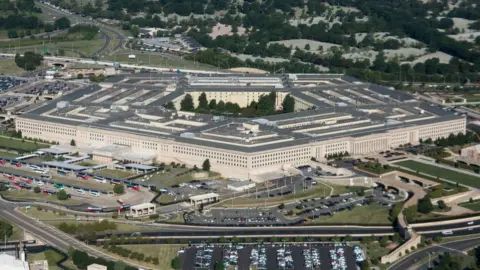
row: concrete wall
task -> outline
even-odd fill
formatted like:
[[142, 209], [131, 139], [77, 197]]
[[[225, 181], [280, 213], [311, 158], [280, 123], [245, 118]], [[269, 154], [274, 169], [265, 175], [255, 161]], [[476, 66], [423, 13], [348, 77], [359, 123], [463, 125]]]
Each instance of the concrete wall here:
[[381, 258], [381, 263], [383, 264], [392, 263], [394, 262], [403, 256], [405, 256], [407, 249], [410, 253], [412, 251], [411, 248], [413, 247], [417, 248], [417, 247], [421, 242], [421, 236], [419, 235], [414, 235], [407, 241], [400, 246], [398, 247], [390, 253], [382, 257]]

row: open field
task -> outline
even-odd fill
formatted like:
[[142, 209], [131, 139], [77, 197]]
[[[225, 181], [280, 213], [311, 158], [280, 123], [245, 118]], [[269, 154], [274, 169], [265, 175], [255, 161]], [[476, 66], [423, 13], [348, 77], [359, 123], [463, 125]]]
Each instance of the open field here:
[[0, 52], [5, 53], [13, 53], [17, 52], [22, 53], [28, 51], [33, 51], [39, 53], [45, 48], [49, 53], [53, 55], [58, 54], [59, 50], [72, 51], [79, 51], [87, 55], [93, 54], [98, 50], [103, 47], [105, 40], [101, 38], [98, 38], [93, 40], [60, 41], [56, 42], [52, 41], [51, 43], [47, 41], [41, 40], [24, 40], [20, 42], [0, 42]]
[[155, 266], [155, 269], [171, 269], [171, 260], [177, 256], [179, 248], [186, 247], [186, 245], [173, 244], [171, 245], [150, 245], [130, 245], [120, 246], [125, 248], [134, 252], [143, 253], [146, 257], [150, 256], [153, 257], [157, 257], [159, 260], [159, 265]]
[[[13, 228], [12, 231], [12, 235], [6, 239], [10, 241], [19, 240], [23, 240], [24, 238], [24, 233], [22, 229], [16, 225], [12, 223], [9, 224], [11, 224]], [[7, 221], [8, 223], [8, 220]]]
[[[111, 234], [120, 233], [126, 233], [156, 231], [160, 231], [161, 227], [157, 226], [137, 225], [130, 224], [116, 223], [117, 227], [116, 230], [109, 230], [104, 232], [107, 233], [113, 233]], [[76, 220], [68, 221], [70, 220], [64, 221], [46, 221], [45, 223], [52, 225], [57, 227], [60, 223], [65, 222], [69, 224], [84, 224], [87, 222], [91, 222], [98, 221], [98, 217], [90, 217], [93, 219], [90, 221], [74, 221]]]
[[21, 139], [8, 137], [0, 136], [0, 148], [16, 150], [26, 152], [31, 152], [36, 150], [40, 148], [47, 148], [51, 145], [47, 144], [38, 142], [37, 143], [28, 141], [25, 141]]
[[459, 205], [466, 208], [471, 210], [474, 211], [480, 211], [480, 200], [474, 200], [473, 202], [469, 202], [461, 203]]
[[1, 60], [0, 61], [0, 75], [20, 75], [24, 73], [25, 71], [21, 68], [16, 65], [13, 59], [3, 59]]
[[480, 177], [475, 176], [462, 173], [444, 168], [439, 167], [418, 162], [411, 160], [407, 160], [405, 161], [397, 162], [396, 165], [402, 166], [406, 168], [433, 176], [438, 177], [462, 184], [470, 186], [477, 188], [480, 188]]
[[136, 58], [134, 59], [129, 59], [130, 51], [123, 50], [113, 55], [106, 56], [101, 60], [115, 61], [120, 63], [124, 63], [141, 65], [145, 65], [163, 67], [175, 69], [194, 69], [213, 70], [217, 70], [218, 68], [208, 65], [183, 59], [170, 55], [164, 56], [159, 53], [139, 53], [135, 52]]
[[360, 224], [391, 224], [388, 218], [390, 209], [389, 207], [385, 207], [378, 204], [369, 205], [358, 207], [356, 207], [351, 210], [347, 210], [336, 213], [331, 217], [322, 217], [314, 220], [310, 223], [321, 224]]
[[20, 156], [17, 154], [4, 151], [0, 151], [0, 157], [5, 158], [15, 158]]
[[74, 205], [81, 204], [81, 202], [76, 200], [71, 199], [63, 200], [64, 201], [58, 200], [57, 196], [52, 195], [48, 195], [41, 193], [36, 193], [32, 191], [22, 190], [11, 190], [9, 191], [3, 192], [2, 194], [7, 197], [14, 198], [38, 199], [52, 201], [68, 205]]
[[124, 178], [136, 175], [134, 172], [127, 171], [121, 170], [101, 169], [103, 170], [96, 171], [96, 173], [100, 175], [113, 177], [120, 178]]
[[55, 213], [51, 211], [46, 211], [46, 209], [39, 210], [35, 207], [31, 207], [30, 209], [20, 208], [20, 211], [24, 214], [31, 217], [41, 220], [48, 220], [61, 219], [59, 218], [65, 219], [72, 218], [73, 221], [74, 217], [73, 216], [61, 215], [59, 211], [55, 211]]

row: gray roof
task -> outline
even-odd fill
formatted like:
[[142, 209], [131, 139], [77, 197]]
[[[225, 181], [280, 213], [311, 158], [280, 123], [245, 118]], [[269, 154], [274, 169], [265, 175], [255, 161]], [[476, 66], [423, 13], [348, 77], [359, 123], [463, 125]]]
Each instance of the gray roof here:
[[42, 162], [42, 164], [53, 167], [75, 171], [80, 171], [88, 169], [88, 167], [87, 167], [71, 164], [66, 163], [62, 162], [53, 161], [49, 162]]

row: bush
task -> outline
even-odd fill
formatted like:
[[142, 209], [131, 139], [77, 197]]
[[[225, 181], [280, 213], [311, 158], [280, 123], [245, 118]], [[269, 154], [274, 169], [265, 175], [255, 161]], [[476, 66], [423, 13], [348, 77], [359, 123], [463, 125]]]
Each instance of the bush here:
[[177, 255], [177, 257], [173, 258], [171, 262], [171, 267], [174, 269], [181, 269], [180, 259]]
[[159, 214], [153, 214], [148, 217], [152, 220], [155, 220], [159, 218]]
[[34, 192], [38, 194], [39, 193], [41, 193], [41, 188], [37, 186], [34, 188]]
[[69, 196], [68, 195], [65, 190], [60, 190], [58, 194], [57, 195], [58, 200], [67, 200]]
[[113, 189], [114, 193], [119, 194], [123, 194], [125, 191], [124, 185], [119, 184], [115, 184], [114, 188]]
[[284, 209], [285, 208], [285, 204], [283, 203], [281, 203], [278, 207], [278, 209]]

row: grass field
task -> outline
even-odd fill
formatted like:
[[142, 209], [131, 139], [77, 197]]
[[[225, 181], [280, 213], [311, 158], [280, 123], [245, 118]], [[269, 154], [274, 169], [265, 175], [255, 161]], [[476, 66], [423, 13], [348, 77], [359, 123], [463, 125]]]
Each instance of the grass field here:
[[215, 70], [219, 69], [218, 68], [208, 65], [178, 58], [170, 57], [166, 57], [161, 55], [157, 53], [134, 53], [137, 57], [134, 59], [129, 59], [130, 51], [126, 51], [124, 50], [112, 55], [107, 56], [101, 60], [115, 61], [118, 62], [123, 63], [154, 66], [170, 68], [189, 69]]
[[25, 152], [31, 152], [41, 148], [47, 148], [51, 145], [47, 144], [38, 142], [37, 143], [29, 141], [22, 141], [22, 139], [0, 136], [0, 148], [7, 149], [17, 150]]
[[17, 154], [4, 151], [0, 151], [0, 157], [5, 158], [15, 158], [20, 156]]
[[41, 199], [44, 200], [52, 201], [64, 204], [71, 205], [81, 204], [81, 202], [76, 200], [70, 199], [69, 199], [62, 201], [58, 200], [57, 196], [42, 194], [44, 193], [36, 193], [32, 191], [24, 190], [10, 190], [2, 193], [7, 197], [16, 198]]
[[[23, 240], [24, 238], [24, 233], [22, 229], [16, 225], [12, 223], [9, 224], [11, 224], [13, 228], [12, 231], [12, 235], [9, 237], [8, 238], [9, 241], [19, 240]], [[7, 221], [8, 223], [8, 220]]]
[[23, 53], [27, 51], [31, 51], [41, 53], [43, 49], [46, 49], [50, 54], [54, 55], [58, 54], [60, 50], [71, 51], [69, 50], [79, 51], [87, 55], [93, 54], [98, 50], [103, 47], [105, 40], [100, 38], [90, 40], [63, 41], [56, 42], [52, 41], [51, 43], [47, 40], [24, 40], [20, 42], [20, 46], [15, 42], [0, 42], [0, 52], [7, 53], [17, 53], [15, 52]]
[[459, 205], [466, 208], [471, 210], [474, 211], [480, 211], [480, 200], [475, 200], [472, 202], [468, 202], [460, 203]]
[[310, 223], [321, 224], [341, 224], [345, 223], [354, 224], [391, 224], [388, 218], [390, 208], [382, 206], [378, 204], [369, 205], [358, 207], [356, 207], [351, 210], [347, 210], [335, 213], [332, 217], [322, 217], [314, 220]]
[[20, 75], [24, 73], [26, 71], [16, 65], [14, 60], [12, 59], [3, 59], [1, 60], [0, 61], [0, 75]]
[[444, 168], [439, 167], [418, 162], [411, 160], [403, 161], [394, 164], [416, 171], [445, 179], [462, 184], [470, 186], [477, 188], [480, 188], [480, 177], [475, 176], [462, 173]]
[[127, 171], [121, 170], [101, 169], [103, 170], [96, 171], [96, 173], [100, 175], [113, 177], [120, 178], [124, 178], [136, 175], [134, 172]]
[[164, 270], [171, 269], [171, 260], [178, 255], [178, 250], [186, 245], [177, 245], [171, 244], [173, 245], [128, 245], [120, 246], [135, 252], [137, 252], [145, 254], [145, 256], [158, 257], [159, 261], [159, 265], [155, 266], [154, 269], [160, 269]]
[[31, 207], [30, 209], [26, 209], [23, 207], [24, 208], [20, 208], [20, 211], [26, 215], [40, 220], [49, 220], [62, 218], [63, 219], [71, 218], [74, 219], [74, 217], [65, 215], [66, 216], [60, 215], [59, 211], [55, 211], [55, 213], [51, 211], [39, 210], [35, 207]]
[[59, 261], [63, 259], [63, 255], [52, 250], [46, 250], [46, 251], [38, 253], [27, 253], [27, 261], [30, 263], [34, 261], [41, 260], [47, 260], [48, 264], [48, 268], [51, 270], [58, 270], [62, 269], [60, 268], [56, 265]]

